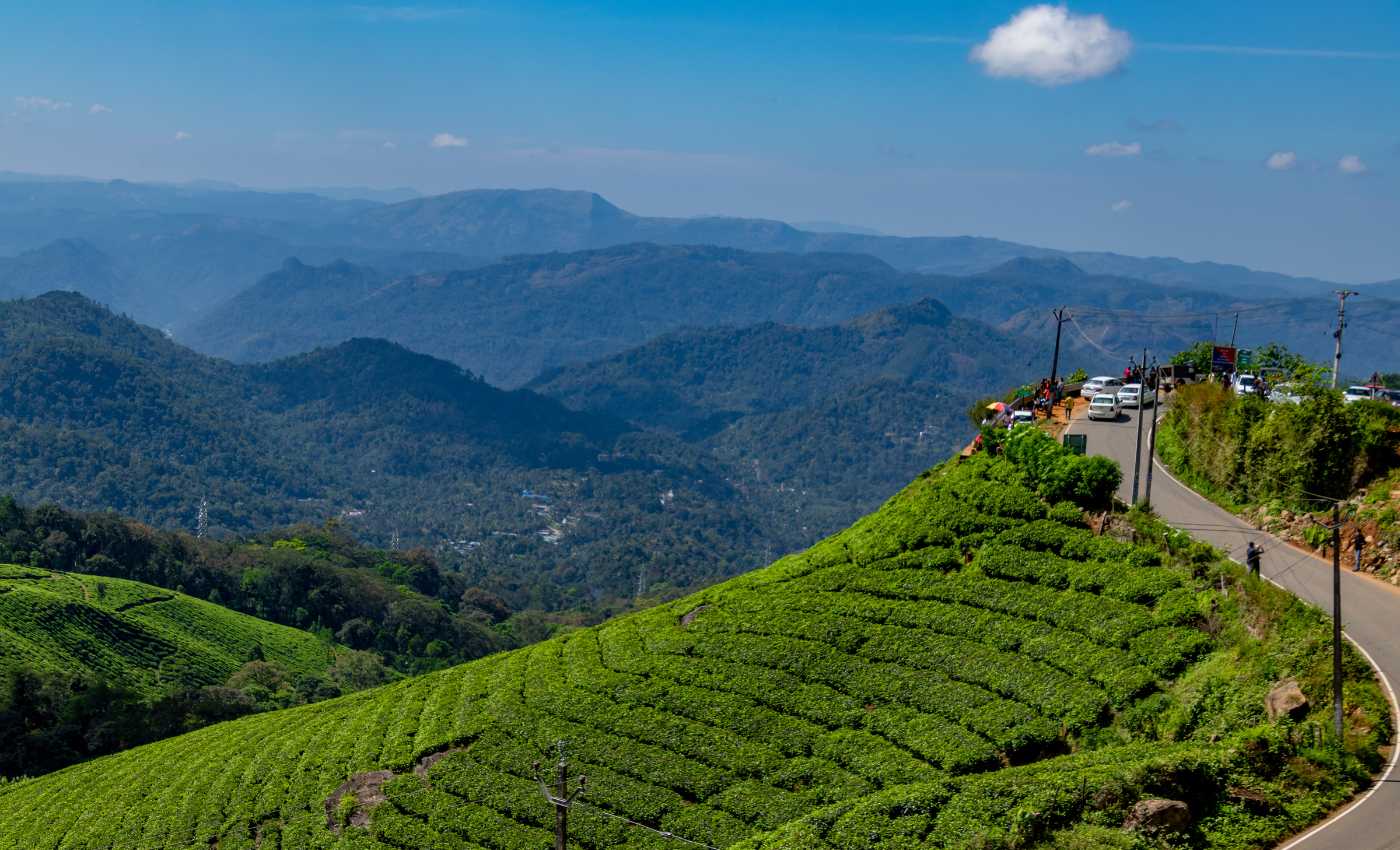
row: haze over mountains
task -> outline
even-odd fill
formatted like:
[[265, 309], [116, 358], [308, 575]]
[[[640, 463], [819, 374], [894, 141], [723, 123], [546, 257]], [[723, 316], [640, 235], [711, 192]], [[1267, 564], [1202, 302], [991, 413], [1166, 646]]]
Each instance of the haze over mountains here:
[[[715, 245], [757, 251], [865, 253], [900, 269], [950, 274], [975, 274], [1017, 257], [1067, 257], [1086, 271], [1139, 278], [1163, 284], [1209, 288], [1228, 287], [1238, 295], [1316, 294], [1332, 288], [1327, 282], [1212, 263], [1189, 263], [1169, 258], [1137, 258], [1102, 252], [1069, 252], [981, 237], [898, 237], [873, 234], [805, 231], [777, 221], [723, 217], [659, 218], [634, 215], [589, 192], [552, 190], [473, 190], [386, 203], [361, 197], [369, 192], [335, 191], [342, 200], [309, 193], [256, 191], [199, 185], [176, 186], [35, 177], [0, 181], [0, 256], [20, 254], [60, 239], [82, 239], [138, 273], [143, 299], [111, 304], [156, 324], [180, 324], [251, 284], [291, 255], [313, 265], [339, 259], [368, 263], [389, 254], [429, 251], [491, 260], [512, 254], [584, 250], [642, 241], [669, 244]], [[147, 275], [153, 257], [164, 273]], [[14, 291], [13, 281], [0, 279], [0, 286]], [[75, 278], [73, 285], [81, 292], [85, 281]], [[31, 287], [18, 294], [38, 294]]]

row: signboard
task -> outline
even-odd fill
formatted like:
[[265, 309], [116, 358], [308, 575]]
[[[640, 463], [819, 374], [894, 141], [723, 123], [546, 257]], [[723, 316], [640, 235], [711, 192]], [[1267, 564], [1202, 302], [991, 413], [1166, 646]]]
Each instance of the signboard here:
[[1236, 368], [1236, 348], [1229, 346], [1214, 346], [1212, 353], [1212, 372], [1234, 372]]
[[1087, 454], [1087, 435], [1071, 433], [1066, 433], [1063, 438], [1063, 445], [1073, 453], [1081, 455]]
[[1254, 367], [1254, 353], [1252, 349], [1239, 349], [1237, 353], [1236, 364], [1237, 370], [1242, 372], [1249, 371]]

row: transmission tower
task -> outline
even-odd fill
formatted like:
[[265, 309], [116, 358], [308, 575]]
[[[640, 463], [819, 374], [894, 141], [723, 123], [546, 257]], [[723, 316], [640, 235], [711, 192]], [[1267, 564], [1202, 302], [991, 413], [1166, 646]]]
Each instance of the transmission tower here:
[[208, 503], [206, 497], [202, 497], [197, 509], [196, 526], [196, 538], [203, 539], [207, 537], [208, 529]]
[[396, 527], [392, 532], [390, 546], [391, 550], [397, 551], [400, 547], [400, 535], [399, 531]]

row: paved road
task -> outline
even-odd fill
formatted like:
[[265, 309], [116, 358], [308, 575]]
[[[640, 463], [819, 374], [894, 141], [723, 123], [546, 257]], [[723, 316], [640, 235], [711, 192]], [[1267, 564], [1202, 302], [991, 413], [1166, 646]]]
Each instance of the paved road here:
[[[1293, 548], [1277, 538], [1255, 530], [1174, 480], [1158, 462], [1155, 466], [1151, 496], [1154, 509], [1166, 521], [1230, 553], [1238, 561], [1243, 562], [1246, 543], [1251, 539], [1264, 548], [1261, 573], [1300, 597], [1330, 611], [1332, 603], [1332, 564]], [[1400, 775], [1393, 757], [1382, 779], [1348, 808], [1323, 824], [1282, 845], [1299, 850], [1400, 850]], [[1400, 590], [1362, 575], [1353, 574], [1344, 562], [1342, 581], [1342, 619], [1347, 635], [1367, 653], [1388, 682], [1400, 683]], [[1137, 413], [1130, 411], [1118, 422], [1091, 421], [1076, 417], [1069, 427], [1072, 432], [1087, 435], [1089, 452], [1117, 460], [1125, 472], [1120, 495], [1127, 502], [1131, 494]], [[1142, 481], [1145, 486], [1149, 419], [1143, 422], [1143, 452]]]

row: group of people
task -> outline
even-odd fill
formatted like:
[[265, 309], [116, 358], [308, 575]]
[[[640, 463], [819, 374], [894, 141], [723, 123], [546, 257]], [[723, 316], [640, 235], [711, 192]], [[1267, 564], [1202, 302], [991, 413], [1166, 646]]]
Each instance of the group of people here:
[[1042, 379], [1035, 392], [1033, 406], [1036, 411], [1049, 417], [1051, 409], [1065, 397], [1064, 390], [1064, 381], [1061, 376], [1053, 380], [1047, 377]]

